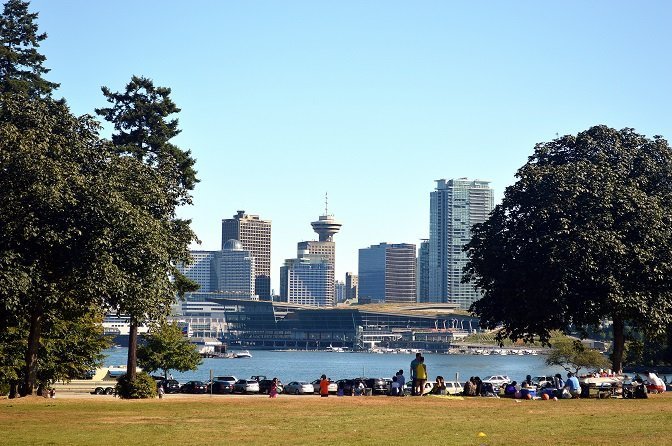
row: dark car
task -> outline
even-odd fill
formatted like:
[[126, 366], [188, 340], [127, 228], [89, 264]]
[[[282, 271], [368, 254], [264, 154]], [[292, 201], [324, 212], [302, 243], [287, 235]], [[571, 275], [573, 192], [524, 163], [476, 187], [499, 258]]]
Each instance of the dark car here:
[[377, 394], [384, 395], [388, 394], [389, 390], [388, 384], [386, 380], [382, 378], [368, 378], [364, 380], [365, 386], [367, 389], [371, 389], [372, 394]]
[[[339, 392], [342, 388], [344, 395], [349, 396], [355, 394], [355, 388], [359, 383], [365, 380], [361, 378], [356, 378], [354, 379], [343, 379], [336, 382]], [[365, 386], [366, 388], [366, 383]]]
[[[233, 393], [233, 384], [228, 381], [219, 380], [215, 379], [211, 385], [213, 394], [228, 394]], [[208, 387], [208, 393], [211, 391]]]
[[[270, 379], [261, 379], [259, 382], [259, 392], [263, 394], [269, 394], [272, 384], [272, 380]], [[283, 388], [282, 384], [280, 380], [278, 380], [277, 390], [278, 394], [283, 392]]]
[[192, 393], [190, 394], [207, 393], [207, 385], [201, 381], [189, 381], [183, 385], [180, 390], [183, 393]]
[[172, 393], [179, 393], [181, 387], [178, 381], [173, 379], [166, 379], [168, 380], [164, 380], [159, 383], [163, 388], [165, 393], [167, 394]]

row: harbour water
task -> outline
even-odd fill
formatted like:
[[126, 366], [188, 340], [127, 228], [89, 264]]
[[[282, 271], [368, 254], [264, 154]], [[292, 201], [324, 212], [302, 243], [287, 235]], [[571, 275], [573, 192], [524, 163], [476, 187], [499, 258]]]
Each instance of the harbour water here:
[[[171, 371], [173, 377], [181, 382], [192, 380], [208, 380], [212, 369], [213, 376], [232, 375], [238, 378], [248, 378], [253, 375], [265, 375], [269, 377], [277, 377], [284, 383], [296, 380], [303, 381], [312, 381], [324, 373], [333, 380], [363, 376], [390, 378], [401, 368], [408, 377], [409, 365], [415, 354], [382, 354], [358, 352], [341, 353], [320, 351], [278, 351], [252, 350], [252, 358], [229, 359], [205, 358], [198, 370], [182, 373]], [[559, 373], [566, 374], [563, 368], [545, 366], [545, 356], [519, 355], [453, 355], [424, 353], [430, 380], [441, 374], [446, 380], [454, 380], [457, 373], [461, 382], [472, 376], [479, 376], [483, 379], [491, 375], [507, 375], [513, 380], [523, 380], [526, 375], [539, 376]], [[118, 365], [126, 363], [127, 348], [114, 348], [106, 351], [107, 357], [104, 365]]]

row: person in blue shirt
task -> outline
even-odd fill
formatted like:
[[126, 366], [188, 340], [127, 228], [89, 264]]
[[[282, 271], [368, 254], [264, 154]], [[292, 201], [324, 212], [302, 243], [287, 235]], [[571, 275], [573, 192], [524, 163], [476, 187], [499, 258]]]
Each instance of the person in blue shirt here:
[[581, 389], [579, 381], [577, 377], [573, 373], [569, 372], [567, 375], [568, 379], [566, 380], [564, 388], [568, 390], [572, 398], [579, 398], [581, 393]]

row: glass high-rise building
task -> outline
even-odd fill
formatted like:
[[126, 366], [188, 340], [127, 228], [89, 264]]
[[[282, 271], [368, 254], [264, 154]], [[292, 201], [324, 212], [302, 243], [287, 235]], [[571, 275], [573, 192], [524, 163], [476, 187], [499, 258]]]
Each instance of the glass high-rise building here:
[[230, 219], [226, 219], [222, 220], [222, 248], [225, 242], [232, 239], [240, 241], [244, 249], [249, 251], [255, 262], [255, 292], [262, 299], [267, 300], [271, 299], [270, 277], [271, 265], [271, 220], [261, 220], [258, 215], [251, 215], [245, 214], [245, 211], [239, 211]]
[[178, 263], [177, 268], [183, 275], [197, 283], [200, 287], [198, 292], [213, 292], [217, 290], [218, 285], [217, 256], [220, 252], [214, 251], [192, 250], [190, 253], [192, 257], [192, 262], [187, 265], [183, 263]]
[[255, 295], [255, 262], [249, 251], [243, 249], [242, 242], [233, 239], [227, 241], [224, 245], [219, 258], [219, 281], [218, 292], [223, 293], [230, 297], [249, 298]]
[[429, 239], [423, 239], [418, 249], [417, 266], [417, 290], [418, 302], [429, 302]]
[[429, 302], [458, 303], [462, 309], [468, 309], [470, 305], [482, 296], [470, 283], [461, 283], [463, 270], [467, 262], [467, 256], [462, 248], [471, 240], [471, 228], [474, 224], [484, 222], [494, 207], [494, 193], [488, 181], [472, 180], [462, 178], [449, 180], [437, 180], [436, 190], [430, 193], [430, 228], [429, 251]]
[[359, 298], [380, 302], [413, 303], [417, 301], [416, 294], [416, 246], [412, 244], [392, 244], [382, 243], [359, 250], [359, 265], [358, 288]]

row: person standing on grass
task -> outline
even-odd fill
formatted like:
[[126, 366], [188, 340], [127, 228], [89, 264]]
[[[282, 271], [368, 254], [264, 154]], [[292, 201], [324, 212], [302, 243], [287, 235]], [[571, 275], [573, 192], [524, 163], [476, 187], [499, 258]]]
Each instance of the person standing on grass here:
[[320, 390], [320, 396], [323, 397], [328, 397], [329, 395], [329, 381], [324, 373], [322, 376], [321, 374], [321, 379], [319, 384]]
[[410, 377], [412, 381], [412, 393], [411, 391], [412, 396], [416, 396], [417, 384], [416, 371], [417, 367], [420, 362], [421, 355], [420, 353], [416, 353], [416, 355], [415, 359], [411, 361], [410, 366]]
[[271, 383], [270, 389], [269, 392], [269, 398], [276, 398], [278, 393], [278, 381], [277, 377], [274, 377]]
[[416, 379], [418, 388], [417, 395], [422, 396], [424, 393], [424, 387], [427, 380], [428, 376], [426, 365], [424, 362], [424, 357], [420, 356], [418, 364], [416, 368]]

